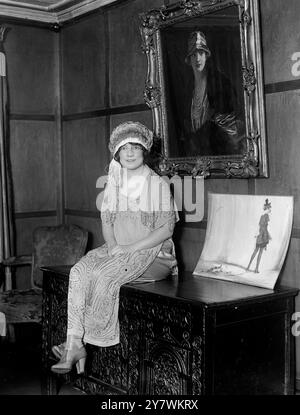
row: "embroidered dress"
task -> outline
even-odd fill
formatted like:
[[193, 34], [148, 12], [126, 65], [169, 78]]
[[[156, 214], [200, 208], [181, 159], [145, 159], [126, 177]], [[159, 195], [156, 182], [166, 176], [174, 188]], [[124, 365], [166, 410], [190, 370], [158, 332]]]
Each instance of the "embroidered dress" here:
[[[171, 270], [177, 269], [173, 241], [169, 239], [153, 248], [140, 250], [133, 253], [124, 253], [109, 258], [106, 244], [89, 252], [71, 269], [69, 285], [68, 302], [68, 327], [67, 336], [81, 336], [84, 342], [103, 347], [111, 346], [119, 343], [119, 323], [118, 319], [119, 297], [120, 288], [123, 284], [137, 280], [157, 258], [168, 258]], [[126, 245], [134, 243], [146, 237], [154, 230], [168, 223], [172, 228], [177, 218], [177, 213], [170, 193], [169, 186], [154, 172], [149, 167], [144, 166], [142, 185], [140, 189], [132, 186], [133, 192], [123, 192], [122, 188], [128, 189], [128, 182], [124, 184], [121, 179], [114, 177], [115, 181], [111, 180], [114, 175], [110, 174], [104, 197], [101, 215], [102, 221], [113, 226], [115, 238], [118, 245]], [[160, 196], [156, 197], [157, 190]]]

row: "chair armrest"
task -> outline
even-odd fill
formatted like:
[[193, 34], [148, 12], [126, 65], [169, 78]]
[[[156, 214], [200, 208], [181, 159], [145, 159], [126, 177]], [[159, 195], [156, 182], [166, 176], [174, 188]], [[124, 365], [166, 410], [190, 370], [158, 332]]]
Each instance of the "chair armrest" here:
[[31, 265], [32, 263], [32, 255], [22, 255], [18, 256], [10, 257], [2, 261], [2, 265], [5, 266], [14, 266]]

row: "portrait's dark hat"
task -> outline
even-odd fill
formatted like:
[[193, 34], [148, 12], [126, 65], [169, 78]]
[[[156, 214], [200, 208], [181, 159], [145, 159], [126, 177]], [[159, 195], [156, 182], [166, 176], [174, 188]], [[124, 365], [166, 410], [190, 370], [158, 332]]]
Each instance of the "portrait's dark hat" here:
[[266, 198], [265, 203], [263, 208], [264, 210], [271, 209], [271, 201], [270, 203], [268, 198], [267, 200]]
[[190, 64], [190, 56], [191, 56], [198, 50], [202, 50], [206, 52], [208, 57], [212, 55], [211, 54], [209, 47], [208, 49], [206, 38], [203, 32], [199, 31], [193, 31], [190, 35], [188, 41], [188, 52], [185, 61], [188, 64]]

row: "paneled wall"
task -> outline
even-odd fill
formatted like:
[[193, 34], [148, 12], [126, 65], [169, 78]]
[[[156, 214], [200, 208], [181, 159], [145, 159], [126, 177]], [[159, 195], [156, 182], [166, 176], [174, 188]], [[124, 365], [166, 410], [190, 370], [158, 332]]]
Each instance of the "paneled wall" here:
[[[102, 239], [99, 229], [99, 215], [95, 206], [97, 191], [95, 184], [97, 177], [103, 173], [109, 162], [107, 147], [110, 132], [114, 126], [125, 120], [139, 120], [151, 128], [152, 122], [150, 111], [144, 106], [143, 91], [146, 72], [146, 59], [140, 48], [141, 41], [138, 26], [138, 13], [162, 5], [163, 1], [130, 0], [103, 10], [91, 17], [82, 18], [79, 22], [62, 29], [64, 135], [65, 195], [66, 220], [87, 226], [93, 235], [92, 247], [96, 246]], [[299, 199], [300, 185], [299, 143], [300, 119], [299, 80], [291, 74], [292, 54], [300, 49], [300, 36], [297, 27], [300, 15], [300, 3], [296, 0], [281, 1], [265, 0], [261, 2], [261, 15], [267, 132], [268, 136], [270, 177], [266, 179], [237, 180], [233, 179], [208, 179], [205, 184], [205, 191], [228, 193], [282, 195], [294, 195], [295, 201], [294, 224], [291, 243], [281, 277], [283, 284], [299, 287], [300, 229]], [[179, 260], [186, 269], [193, 270], [203, 246], [206, 224], [205, 220], [199, 224], [179, 224], [176, 229], [175, 236]], [[300, 343], [297, 338], [297, 375], [300, 379]], [[300, 312], [300, 298], [296, 299], [296, 307]], [[281, 13], [284, 6], [285, 13]]]
[[[58, 168], [57, 123], [56, 111], [57, 89], [56, 56], [58, 35], [48, 29], [40, 28], [18, 24], [8, 24], [9, 30], [6, 37], [5, 48], [7, 59], [7, 68], [9, 88], [10, 128], [10, 139], [12, 174], [14, 194], [17, 254], [31, 253], [32, 230], [37, 226], [56, 223], [57, 211]], [[17, 288], [27, 288], [29, 283], [29, 269], [17, 276]]]
[[[267, 132], [269, 153], [270, 178], [263, 180], [255, 180], [255, 194], [294, 195], [294, 216], [292, 238], [281, 276], [281, 280], [283, 284], [300, 287], [300, 200], [300, 143], [299, 139], [300, 127], [300, 71], [298, 76], [291, 70], [295, 62], [292, 58], [295, 52], [300, 52], [300, 36], [298, 24], [300, 15], [300, 4], [298, 0], [278, 1], [267, 0], [269, 1], [261, 1], [261, 17], [264, 66], [264, 72], [266, 99]], [[300, 337], [296, 338], [297, 376], [297, 387], [300, 388]], [[300, 312], [300, 294], [296, 299], [296, 310]]]
[[[160, 0], [125, 0], [63, 26], [59, 33], [36, 27], [12, 24], [5, 46], [8, 61], [11, 119], [11, 154], [15, 195], [17, 242], [18, 252], [29, 252], [33, 227], [38, 225], [65, 221], [83, 226], [90, 231], [89, 249], [102, 243], [100, 215], [96, 207], [96, 197], [100, 190], [96, 188], [96, 179], [105, 173], [110, 160], [107, 145], [112, 128], [125, 120], [137, 120], [152, 128], [151, 113], [142, 100], [146, 71], [146, 59], [141, 50], [138, 13], [176, 1]], [[269, 154], [270, 177], [265, 179], [236, 180], [232, 179], [207, 179], [204, 190], [224, 193], [293, 195], [295, 199], [295, 210], [291, 243], [281, 277], [281, 283], [300, 288], [299, 276], [300, 240], [300, 175], [299, 166], [300, 146], [299, 141], [300, 121], [300, 76], [292, 74], [292, 55], [300, 50], [300, 34], [298, 27], [300, 4], [299, 0], [261, 0], [261, 15], [267, 132]], [[179, 224], [174, 234], [181, 265], [192, 271], [203, 247], [206, 224], [205, 220], [197, 224]], [[297, 376], [300, 380], [300, 342], [297, 337]], [[297, 311], [300, 311], [300, 296], [296, 301]], [[20, 281], [21, 286], [29, 281]]]
[[[118, 6], [108, 7], [88, 17], [84, 17], [77, 23], [63, 27], [61, 34], [63, 76], [62, 81], [63, 88], [62, 99], [63, 117], [64, 190], [66, 222], [85, 226], [90, 232], [89, 248], [95, 247], [103, 242], [101, 231], [100, 213], [96, 206], [96, 199], [101, 189], [96, 188], [97, 178], [106, 174], [110, 159], [108, 143], [111, 130], [120, 123], [128, 119], [141, 121], [151, 128], [152, 124], [151, 113], [143, 102], [143, 91], [146, 69], [146, 58], [142, 55], [140, 45], [138, 14], [149, 8], [149, 1], [124, 1]], [[162, 4], [162, 2], [151, 2], [153, 6]]]

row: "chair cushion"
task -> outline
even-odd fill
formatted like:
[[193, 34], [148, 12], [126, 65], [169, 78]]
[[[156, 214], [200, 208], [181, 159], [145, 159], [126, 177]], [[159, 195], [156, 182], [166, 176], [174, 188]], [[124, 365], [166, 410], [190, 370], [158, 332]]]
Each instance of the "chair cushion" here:
[[13, 290], [0, 293], [0, 311], [4, 313], [8, 324], [19, 323], [24, 323], [28, 322], [33, 323], [40, 323], [42, 318], [42, 291], [40, 290], [30, 289], [21, 291], [17, 290]]
[[41, 266], [62, 265], [73, 265], [84, 255], [86, 247], [88, 235], [87, 231], [82, 229], [78, 226], [74, 225], [61, 225], [57, 226], [49, 226], [36, 228], [33, 235], [33, 278], [32, 278], [35, 285], [42, 288], [43, 273], [40, 269]]

